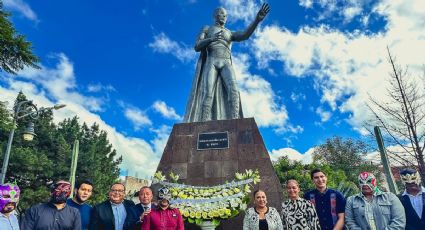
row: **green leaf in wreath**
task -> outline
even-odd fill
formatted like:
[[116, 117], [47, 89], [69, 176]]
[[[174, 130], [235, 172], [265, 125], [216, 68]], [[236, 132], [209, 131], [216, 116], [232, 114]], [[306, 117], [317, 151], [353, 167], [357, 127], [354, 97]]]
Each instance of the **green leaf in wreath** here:
[[195, 223], [196, 225], [200, 225], [204, 222], [203, 221], [202, 219], [197, 219], [199, 218], [195, 219]]
[[195, 223], [195, 220], [191, 218], [188, 218], [188, 222], [191, 223]]
[[213, 226], [217, 226], [216, 227], [220, 225], [220, 220], [215, 218], [212, 220], [212, 223], [215, 225]]
[[232, 210], [231, 213], [230, 218], [232, 218], [238, 215], [239, 213], [239, 211], [237, 210]]

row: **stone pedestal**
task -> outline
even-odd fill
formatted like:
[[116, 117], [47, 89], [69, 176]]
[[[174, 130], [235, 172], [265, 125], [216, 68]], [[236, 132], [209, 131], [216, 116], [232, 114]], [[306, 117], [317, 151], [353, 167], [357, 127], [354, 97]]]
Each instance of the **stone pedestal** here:
[[214, 230], [215, 228], [214, 223], [213, 225], [212, 221], [204, 221], [201, 225], [201, 227], [200, 225], [201, 230]]
[[[278, 178], [273, 169], [271, 161], [258, 128], [253, 118], [244, 118], [246, 119], [225, 120], [175, 124], [168, 141], [157, 169], [167, 176], [171, 171], [180, 175], [180, 182], [191, 185], [196, 185], [211, 186], [221, 184], [234, 179], [235, 172], [243, 172], [247, 169], [258, 169], [261, 177], [261, 182], [254, 187], [253, 191], [260, 188], [266, 192], [269, 206], [276, 207], [279, 211], [281, 207], [282, 191]], [[198, 150], [197, 146], [198, 136], [199, 133], [210, 133], [213, 132], [228, 132], [229, 148], [219, 149]], [[242, 229], [243, 213], [232, 220], [223, 221], [217, 229]], [[201, 229], [196, 225], [187, 225], [185, 229]]]

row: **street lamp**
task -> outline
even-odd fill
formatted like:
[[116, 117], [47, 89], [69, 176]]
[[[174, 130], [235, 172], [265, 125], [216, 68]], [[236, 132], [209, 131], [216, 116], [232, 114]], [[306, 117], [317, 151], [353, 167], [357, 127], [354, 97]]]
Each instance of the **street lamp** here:
[[36, 135], [34, 131], [34, 124], [33, 122], [29, 122], [27, 127], [23, 133], [23, 139], [26, 141], [32, 141], [33, 139]]
[[[52, 107], [44, 108], [37, 109], [36, 105], [31, 101], [26, 100], [20, 102], [16, 104], [14, 109], [12, 125], [12, 129], [10, 132], [6, 151], [4, 155], [2, 168], [0, 173], [1, 179], [0, 184], [4, 184], [9, 160], [10, 153], [17, 122], [18, 120], [28, 116], [33, 119], [36, 119], [40, 113], [45, 111], [52, 110], [56, 110], [67, 106], [63, 104], [57, 104]], [[23, 134], [24, 141], [31, 141], [36, 135], [34, 131], [34, 123], [30, 122], [29, 123]]]

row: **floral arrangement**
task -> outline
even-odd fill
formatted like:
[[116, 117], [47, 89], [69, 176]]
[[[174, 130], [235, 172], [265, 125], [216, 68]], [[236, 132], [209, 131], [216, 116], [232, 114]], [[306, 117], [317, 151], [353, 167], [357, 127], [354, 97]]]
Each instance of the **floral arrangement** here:
[[247, 170], [243, 173], [235, 173], [235, 179], [231, 182], [220, 185], [212, 186], [194, 186], [177, 183], [179, 176], [171, 172], [169, 176], [171, 182], [167, 182], [166, 178], [159, 170], [154, 176], [153, 183], [158, 183], [170, 189], [172, 196], [170, 203], [171, 206], [179, 209], [184, 219], [191, 223], [194, 223], [200, 225], [205, 221], [212, 221], [215, 226], [220, 225], [220, 220], [234, 217], [244, 210], [245, 210], [250, 200], [249, 196], [251, 191], [251, 185], [259, 183], [260, 179], [258, 170]]

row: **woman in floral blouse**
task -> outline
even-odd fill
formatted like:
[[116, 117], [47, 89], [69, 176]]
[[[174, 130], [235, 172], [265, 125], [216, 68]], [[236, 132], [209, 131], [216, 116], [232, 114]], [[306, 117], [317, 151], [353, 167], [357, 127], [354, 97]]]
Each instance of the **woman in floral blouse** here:
[[309, 201], [299, 197], [300, 188], [298, 182], [295, 180], [288, 180], [286, 186], [288, 194], [290, 199], [282, 203], [282, 221], [284, 229], [293, 230], [315, 230], [320, 229], [319, 220], [315, 209], [312, 203]]
[[254, 207], [248, 209], [246, 212], [243, 224], [243, 230], [279, 230], [283, 229], [282, 223], [279, 214], [275, 208], [267, 206], [267, 198], [265, 192], [261, 190], [254, 191]]

